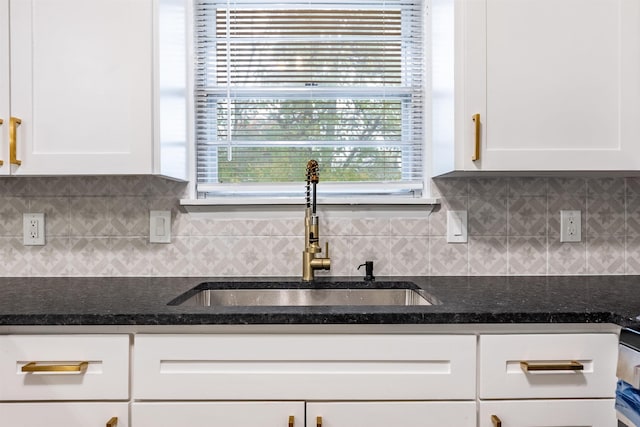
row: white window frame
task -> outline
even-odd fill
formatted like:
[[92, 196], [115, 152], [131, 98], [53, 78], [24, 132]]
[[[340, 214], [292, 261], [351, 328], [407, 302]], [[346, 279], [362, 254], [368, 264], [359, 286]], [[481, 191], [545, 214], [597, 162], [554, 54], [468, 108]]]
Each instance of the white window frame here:
[[[194, 71], [189, 58], [193, 58], [193, 37], [191, 31], [193, 27], [193, 5], [192, 0], [185, 0], [187, 21], [186, 36], [186, 54], [187, 58], [186, 73], [187, 97], [185, 101], [187, 143], [191, 152], [188, 156], [189, 197], [181, 200], [181, 204], [188, 210], [202, 211], [207, 210], [205, 206], [224, 206], [274, 205], [289, 206], [303, 204], [304, 200], [302, 194], [298, 197], [274, 197], [267, 194], [263, 197], [257, 196], [245, 197], [241, 192], [236, 195], [214, 198], [196, 199], [196, 180], [195, 137], [192, 122], [194, 115], [194, 98], [193, 100]], [[430, 196], [431, 173], [433, 169], [431, 151], [433, 134], [425, 131], [423, 145], [423, 181], [421, 197], [373, 196], [344, 197], [334, 196], [319, 196], [318, 203], [333, 206], [351, 206], [355, 205], [376, 206], [394, 205], [403, 206], [416, 206], [438, 204], [440, 199]], [[431, 112], [432, 106], [430, 73], [425, 73], [426, 77], [423, 86], [425, 92], [424, 97], [430, 101], [425, 102], [423, 114], [427, 129], [431, 129]], [[424, 50], [429, 49], [432, 45], [430, 31], [425, 31]], [[423, 0], [423, 9], [428, 8], [432, 2], [445, 2], [453, 5], [453, 0]], [[182, 0], [155, 0], [157, 7], [161, 7], [164, 1], [174, 4]], [[429, 70], [431, 66], [430, 57], [426, 57], [425, 69]], [[331, 184], [321, 181], [320, 185], [330, 189]], [[289, 187], [298, 189], [299, 185], [294, 183]], [[431, 15], [424, 12], [428, 19], [433, 19]], [[449, 43], [453, 46], [453, 40]]]

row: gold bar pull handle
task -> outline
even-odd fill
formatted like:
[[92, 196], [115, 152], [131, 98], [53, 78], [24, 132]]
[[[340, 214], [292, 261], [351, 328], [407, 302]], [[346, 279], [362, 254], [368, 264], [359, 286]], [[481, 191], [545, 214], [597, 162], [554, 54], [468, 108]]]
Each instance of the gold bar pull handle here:
[[116, 427], [118, 422], [118, 418], [117, 417], [113, 417], [106, 423], [106, 427]]
[[322, 418], [323, 417], [320, 416], [316, 417], [316, 427], [322, 427]]
[[289, 416], [288, 421], [288, 427], [294, 427], [294, 423], [295, 417], [293, 416]]
[[22, 366], [21, 371], [30, 373], [39, 372], [70, 372], [68, 373], [82, 372], [86, 371], [88, 365], [88, 361], [84, 361], [74, 364], [38, 364], [38, 362], [32, 362], [25, 364], [27, 365]]
[[[3, 160], [0, 160], [0, 165], [1, 167], [4, 163]], [[1, 120], [0, 118], [0, 125], [2, 125], [4, 123], [2, 118]]]
[[499, 417], [495, 415], [491, 415], [491, 420], [494, 427], [501, 427], [501, 421]]
[[574, 360], [567, 362], [552, 363], [544, 362], [537, 362], [521, 361], [520, 364], [521, 369], [525, 372], [548, 371], [580, 371], [584, 370], [584, 365]]
[[9, 134], [10, 164], [15, 165], [21, 165], [21, 161], [17, 159], [17, 126], [21, 124], [21, 119], [15, 117], [11, 117], [9, 127]]
[[474, 150], [472, 156], [472, 161], [476, 161], [480, 159], [480, 140], [481, 132], [480, 125], [481, 127], [480, 118], [480, 114], [475, 114], [471, 117], [474, 123]]

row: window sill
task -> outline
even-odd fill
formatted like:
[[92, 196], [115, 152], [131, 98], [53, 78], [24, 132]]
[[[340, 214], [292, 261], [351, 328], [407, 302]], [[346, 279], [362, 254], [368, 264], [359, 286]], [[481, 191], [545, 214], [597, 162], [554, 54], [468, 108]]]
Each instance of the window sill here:
[[[236, 212], [241, 211], [254, 212], [258, 211], [273, 212], [301, 212], [304, 208], [304, 199], [283, 197], [264, 198], [246, 197], [223, 197], [219, 198], [197, 199], [180, 199], [180, 205], [188, 212]], [[440, 200], [436, 198], [411, 198], [369, 197], [339, 197], [323, 198], [319, 197], [317, 201], [318, 210], [341, 211], [389, 211], [400, 210], [404, 212], [431, 212], [434, 206], [440, 204]]]

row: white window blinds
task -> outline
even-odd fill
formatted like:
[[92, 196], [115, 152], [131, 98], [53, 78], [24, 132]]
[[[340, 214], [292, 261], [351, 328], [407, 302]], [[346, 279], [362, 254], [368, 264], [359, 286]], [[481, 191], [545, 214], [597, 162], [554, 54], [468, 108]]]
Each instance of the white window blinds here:
[[[200, 196], [273, 192], [287, 193], [287, 183], [295, 183], [295, 193], [304, 180], [306, 163], [311, 157], [319, 162], [323, 187], [342, 194], [372, 194], [409, 193], [422, 188], [424, 123], [423, 116], [423, 13], [421, 0], [315, 0], [303, 1], [197, 0], [195, 8], [195, 128], [197, 152], [197, 190]], [[336, 183], [327, 188], [326, 182]]]

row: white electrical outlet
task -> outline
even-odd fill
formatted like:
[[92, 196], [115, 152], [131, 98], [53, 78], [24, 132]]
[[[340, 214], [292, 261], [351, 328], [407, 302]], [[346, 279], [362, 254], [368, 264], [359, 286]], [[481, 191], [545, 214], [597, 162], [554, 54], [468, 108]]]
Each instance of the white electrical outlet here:
[[561, 227], [561, 231], [560, 242], [581, 242], [581, 210], [561, 210], [560, 213], [561, 219], [560, 223]]
[[25, 213], [23, 216], [23, 245], [45, 245], [45, 222], [44, 213]]

